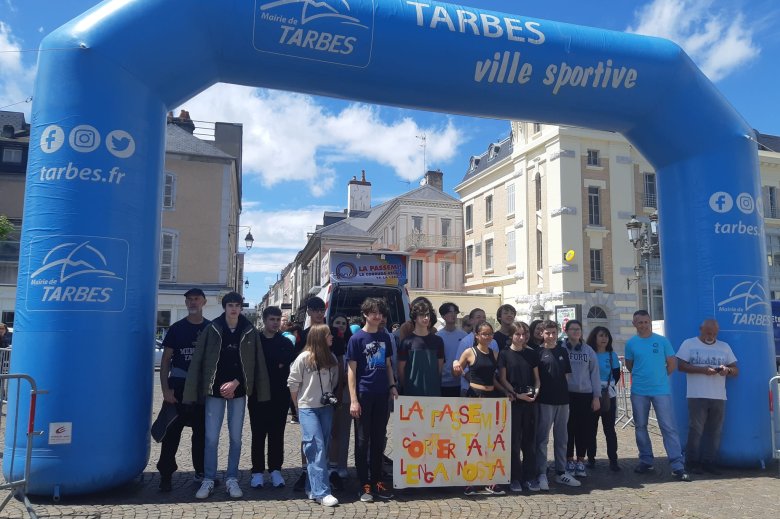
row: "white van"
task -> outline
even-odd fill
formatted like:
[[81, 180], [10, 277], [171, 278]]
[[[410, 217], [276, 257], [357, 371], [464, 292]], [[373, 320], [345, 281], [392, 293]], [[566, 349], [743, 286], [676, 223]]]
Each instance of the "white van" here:
[[394, 323], [403, 323], [409, 319], [409, 298], [407, 288], [407, 274], [408, 254], [396, 252], [380, 251], [338, 251], [332, 250], [323, 257], [321, 265], [321, 285], [312, 288], [310, 294], [319, 296], [326, 304], [326, 322], [330, 323], [331, 317], [337, 314], [343, 314], [349, 319], [355, 317], [362, 318], [360, 307], [366, 298], [371, 297], [382, 299], [386, 302], [389, 312], [387, 329], [391, 330]]

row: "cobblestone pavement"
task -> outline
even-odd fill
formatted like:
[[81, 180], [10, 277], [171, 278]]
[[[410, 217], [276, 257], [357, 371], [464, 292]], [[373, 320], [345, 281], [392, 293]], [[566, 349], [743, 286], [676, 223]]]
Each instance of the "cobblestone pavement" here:
[[[213, 496], [203, 502], [193, 498], [198, 485], [194, 483], [191, 462], [185, 448], [189, 446], [189, 429], [185, 430], [178, 459], [180, 470], [174, 476], [172, 493], [158, 492], [159, 477], [155, 468], [160, 446], [152, 441], [151, 457], [144, 473], [129, 484], [109, 492], [86, 496], [66, 497], [56, 504], [48, 497], [33, 497], [33, 506], [40, 517], [91, 519], [123, 518], [152, 519], [185, 518], [245, 518], [268, 517], [307, 518], [324, 516], [370, 518], [442, 517], [482, 519], [523, 517], [600, 518], [765, 518], [776, 515], [780, 505], [780, 481], [776, 462], [762, 470], [725, 470], [722, 476], [696, 476], [691, 484], [672, 481], [665, 457], [657, 458], [655, 475], [636, 475], [632, 470], [637, 461], [632, 427], [618, 428], [619, 450], [623, 471], [611, 473], [603, 456], [579, 488], [562, 487], [551, 482], [551, 492], [508, 494], [504, 496], [463, 496], [460, 488], [438, 489], [433, 488], [397, 491], [394, 500], [369, 504], [358, 502], [354, 468], [350, 468], [350, 478], [345, 492], [335, 494], [342, 504], [335, 508], [326, 508], [305, 499], [303, 493], [293, 492], [292, 487], [300, 472], [299, 425], [287, 424], [284, 476], [288, 485], [282, 489], [253, 489], [249, 487], [250, 449], [249, 423], [247, 413], [241, 463], [242, 472], [240, 482], [245, 496], [234, 501], [226, 495], [224, 485], [218, 485]], [[18, 518], [27, 516], [19, 501], [12, 500], [0, 514], [0, 518]], [[220, 468], [225, 469], [227, 440], [224, 429], [220, 453]], [[660, 436], [653, 434], [655, 455], [664, 454]], [[604, 456], [605, 444], [600, 434], [599, 455]], [[155, 408], [159, 406], [160, 396], [157, 390]], [[0, 500], [8, 494], [0, 491]]]

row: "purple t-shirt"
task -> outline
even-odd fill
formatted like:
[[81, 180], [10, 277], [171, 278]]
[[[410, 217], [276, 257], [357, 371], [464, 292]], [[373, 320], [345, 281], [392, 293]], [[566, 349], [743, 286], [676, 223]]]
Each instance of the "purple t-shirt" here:
[[387, 375], [386, 359], [391, 358], [393, 353], [392, 344], [389, 334], [383, 331], [379, 331], [375, 333], [368, 333], [361, 329], [350, 337], [347, 347], [345, 358], [345, 362], [356, 361], [357, 393], [375, 393], [388, 394], [389, 386]]

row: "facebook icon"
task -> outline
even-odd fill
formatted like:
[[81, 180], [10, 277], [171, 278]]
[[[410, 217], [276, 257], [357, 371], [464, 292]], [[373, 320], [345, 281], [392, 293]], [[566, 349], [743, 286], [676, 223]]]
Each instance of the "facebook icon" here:
[[725, 213], [731, 210], [733, 206], [733, 199], [731, 195], [725, 192], [717, 192], [712, 194], [709, 200], [709, 204], [712, 210], [718, 213]]
[[65, 136], [63, 129], [57, 125], [48, 125], [42, 132], [40, 140], [40, 149], [45, 153], [53, 153], [60, 149], [64, 142]]

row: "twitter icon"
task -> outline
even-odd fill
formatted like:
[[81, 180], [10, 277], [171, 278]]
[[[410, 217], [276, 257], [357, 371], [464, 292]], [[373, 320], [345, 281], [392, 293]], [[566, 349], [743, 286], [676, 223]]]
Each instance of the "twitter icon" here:
[[109, 152], [118, 158], [126, 159], [132, 156], [135, 151], [135, 142], [132, 136], [127, 132], [123, 130], [114, 130], [108, 134], [105, 140], [106, 146]]

